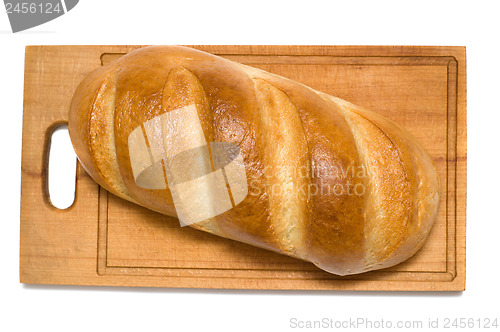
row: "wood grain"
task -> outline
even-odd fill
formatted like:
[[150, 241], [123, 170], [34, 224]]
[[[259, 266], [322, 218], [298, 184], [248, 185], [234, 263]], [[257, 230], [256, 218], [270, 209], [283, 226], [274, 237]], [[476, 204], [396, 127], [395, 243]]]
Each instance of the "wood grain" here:
[[441, 200], [437, 220], [425, 245], [414, 257], [392, 268], [353, 276], [339, 277], [320, 270], [311, 264], [181, 226], [178, 221], [117, 198], [98, 186], [78, 164], [75, 203], [65, 211], [53, 207], [47, 193], [47, 164], [51, 133], [59, 125], [65, 123], [73, 91], [85, 75], [102, 64], [107, 63], [140, 46], [33, 46], [26, 49], [22, 168], [20, 278], [23, 283], [52, 284], [216, 288], [255, 289], [333, 290], [465, 290], [466, 130], [466, 80], [465, 47], [363, 47], [341, 46], [197, 46], [193, 47], [284, 76], [378, 112], [401, 124], [417, 138], [428, 151], [437, 167], [440, 183]]

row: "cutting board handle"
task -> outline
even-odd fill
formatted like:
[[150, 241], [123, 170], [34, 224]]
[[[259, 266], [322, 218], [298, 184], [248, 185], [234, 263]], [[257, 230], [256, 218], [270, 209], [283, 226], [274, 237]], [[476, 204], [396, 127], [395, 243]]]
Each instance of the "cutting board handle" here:
[[42, 166], [42, 193], [44, 201], [49, 207], [64, 211], [69, 209], [75, 204], [76, 198], [76, 156], [72, 148], [67, 129], [68, 123], [65, 121], [57, 121], [49, 126], [46, 131], [44, 137], [44, 148]]

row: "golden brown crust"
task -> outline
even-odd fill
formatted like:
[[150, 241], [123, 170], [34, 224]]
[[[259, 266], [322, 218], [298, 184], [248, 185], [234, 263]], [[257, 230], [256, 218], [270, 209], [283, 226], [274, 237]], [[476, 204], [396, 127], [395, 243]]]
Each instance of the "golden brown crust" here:
[[[432, 162], [421, 146], [403, 129], [381, 116], [284, 78], [185, 47], [157, 46], [137, 50], [90, 74], [79, 86], [72, 101], [69, 124], [71, 138], [78, 157], [89, 174], [106, 189], [124, 198], [164, 214], [176, 216], [171, 189], [165, 179], [165, 190], [144, 189], [136, 184], [132, 167], [128, 139], [134, 129], [141, 128], [145, 132], [144, 123], [163, 114], [194, 104], [206, 142], [231, 142], [239, 146], [244, 163], [249, 193], [242, 202], [228, 211], [191, 226], [199, 229], [310, 261], [326, 271], [342, 275], [362, 272], [394, 265], [410, 257], [421, 246], [431, 227], [438, 206], [437, 176]], [[145, 135], [147, 147], [155, 143], [155, 136]]]

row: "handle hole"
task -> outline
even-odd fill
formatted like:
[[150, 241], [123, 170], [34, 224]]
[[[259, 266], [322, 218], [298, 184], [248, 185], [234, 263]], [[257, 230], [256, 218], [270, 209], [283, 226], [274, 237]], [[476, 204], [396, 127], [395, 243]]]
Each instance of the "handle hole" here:
[[48, 164], [48, 191], [50, 203], [55, 207], [63, 210], [68, 208], [75, 202], [76, 174], [77, 158], [72, 146], [67, 125], [60, 125], [55, 128], [51, 135], [50, 142]]

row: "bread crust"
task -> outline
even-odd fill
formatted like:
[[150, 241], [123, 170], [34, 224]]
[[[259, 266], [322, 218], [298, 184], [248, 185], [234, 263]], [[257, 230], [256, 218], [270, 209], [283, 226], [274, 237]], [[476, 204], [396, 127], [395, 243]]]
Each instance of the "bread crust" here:
[[377, 114], [285, 78], [186, 47], [170, 46], [151, 46], [134, 51], [88, 75], [76, 90], [70, 107], [69, 128], [71, 139], [79, 160], [95, 181], [112, 193], [137, 204], [170, 216], [177, 216], [171, 189], [167, 182], [165, 190], [144, 189], [136, 184], [132, 167], [128, 140], [132, 131], [155, 117], [191, 105], [195, 107], [206, 142], [231, 142], [239, 147], [244, 163], [249, 192], [244, 200], [232, 209], [191, 226], [202, 230], [309, 261], [326, 271], [341, 275], [353, 274], [391, 266], [407, 259], [421, 247], [434, 221], [439, 202], [437, 173], [430, 157], [414, 138], [397, 124]]

